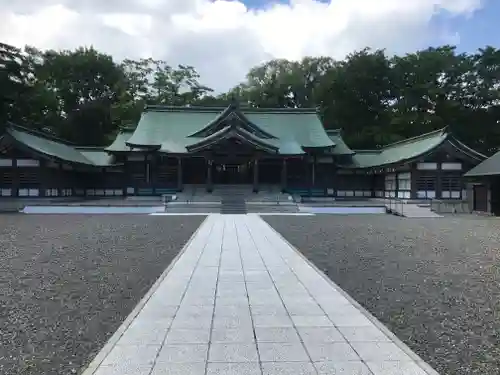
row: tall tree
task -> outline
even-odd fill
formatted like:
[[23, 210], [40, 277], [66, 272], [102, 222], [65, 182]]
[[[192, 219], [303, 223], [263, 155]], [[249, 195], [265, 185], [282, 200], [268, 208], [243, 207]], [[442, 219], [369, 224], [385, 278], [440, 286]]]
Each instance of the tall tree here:
[[21, 50], [15, 47], [6, 44], [0, 43], [0, 126], [5, 126], [6, 121], [12, 121], [17, 122], [21, 120], [24, 109], [22, 105], [22, 100], [29, 87], [28, 81], [30, 73], [26, 68], [24, 57]]
[[390, 121], [390, 106], [394, 99], [394, 85], [390, 61], [382, 50], [372, 51], [367, 49], [349, 55], [345, 60], [336, 65], [334, 69], [330, 70], [326, 78], [329, 86], [320, 98], [323, 109], [325, 123], [330, 127], [339, 127], [343, 129], [347, 141], [355, 148], [368, 148], [389, 142], [393, 140], [392, 134], [388, 133], [387, 126]]
[[284, 59], [272, 60], [250, 70], [245, 83], [236, 87], [233, 91], [237, 93], [244, 100], [257, 107], [282, 107], [299, 108], [308, 107], [320, 104], [321, 100], [319, 93], [324, 90], [325, 78], [330, 70], [334, 68], [336, 64], [334, 60], [328, 57], [307, 57], [299, 61], [291, 61]]
[[469, 112], [469, 118], [468, 126], [463, 128], [463, 133], [470, 139], [473, 146], [487, 153], [494, 153], [500, 146], [500, 50], [488, 45], [486, 48], [478, 50], [471, 58], [474, 67], [473, 71], [476, 85], [474, 87], [476, 92], [467, 94], [465, 105]]
[[114, 105], [121, 98], [124, 88], [125, 75], [121, 67], [115, 64], [111, 56], [100, 53], [92, 48], [80, 48], [74, 51], [38, 51], [38, 57], [43, 61], [37, 68], [36, 75], [39, 80], [43, 81], [46, 89], [56, 96], [59, 105], [58, 110], [61, 115], [61, 121], [53, 131], [60, 136], [78, 143], [91, 144], [101, 144], [107, 141], [106, 134], [114, 131], [118, 125], [113, 121], [112, 116], [98, 117], [105, 113], [110, 113]]

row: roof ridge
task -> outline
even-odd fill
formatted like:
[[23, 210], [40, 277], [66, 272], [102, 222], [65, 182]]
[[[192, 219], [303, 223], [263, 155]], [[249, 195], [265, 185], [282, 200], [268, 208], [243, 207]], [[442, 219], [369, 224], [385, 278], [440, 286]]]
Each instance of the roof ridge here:
[[[220, 106], [215, 107], [207, 106], [178, 106], [156, 105], [146, 105], [144, 111], [146, 112], [150, 111], [167, 112], [183, 111], [188, 112], [222, 112], [232, 105], [226, 106]], [[243, 112], [266, 113], [294, 113], [298, 114], [305, 113], [311, 113], [318, 114], [318, 108], [271, 108], [249, 107], [239, 106], [239, 111]]]
[[104, 148], [106, 147], [98, 146], [75, 146], [74, 148], [77, 150], [89, 150], [104, 151]]
[[401, 140], [384, 145], [381, 148], [381, 150], [395, 146], [422, 139], [424, 139], [433, 135], [441, 134], [442, 135], [448, 132], [448, 126], [444, 126], [446, 127], [439, 129], [412, 137]]
[[380, 153], [384, 150], [382, 149], [353, 149], [352, 151], [356, 153]]
[[475, 150], [459, 140], [459, 139], [452, 135], [452, 137], [453, 141], [457, 142], [459, 145], [467, 150], [472, 152], [474, 154], [484, 159], [485, 159], [489, 158], [485, 155]]
[[127, 127], [123, 127], [119, 129], [118, 133], [132, 132], [135, 131], [136, 127], [128, 126]]
[[232, 103], [210, 121], [201, 129], [195, 132], [188, 135], [188, 137], [198, 137], [205, 133], [215, 126], [230, 118], [230, 116], [235, 116], [241, 121], [249, 127], [255, 132], [259, 132], [262, 136], [257, 137], [265, 139], [263, 138], [277, 139], [274, 135], [261, 128], [258, 124], [253, 123], [240, 109]]
[[343, 130], [340, 128], [336, 128], [338, 129], [325, 129], [326, 133], [329, 134], [338, 133], [336, 134], [341, 134]]
[[15, 130], [21, 131], [29, 134], [43, 138], [70, 146], [76, 147], [77, 145], [74, 143], [41, 131], [28, 128], [11, 122], [8, 122], [8, 127], [12, 128]]

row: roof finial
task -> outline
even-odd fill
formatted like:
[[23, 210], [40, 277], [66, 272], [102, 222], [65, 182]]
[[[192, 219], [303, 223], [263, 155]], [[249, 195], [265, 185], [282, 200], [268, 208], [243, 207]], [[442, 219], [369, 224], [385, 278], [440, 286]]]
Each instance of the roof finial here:
[[235, 109], [237, 109], [239, 107], [239, 103], [236, 95], [234, 92], [231, 95], [231, 106]]

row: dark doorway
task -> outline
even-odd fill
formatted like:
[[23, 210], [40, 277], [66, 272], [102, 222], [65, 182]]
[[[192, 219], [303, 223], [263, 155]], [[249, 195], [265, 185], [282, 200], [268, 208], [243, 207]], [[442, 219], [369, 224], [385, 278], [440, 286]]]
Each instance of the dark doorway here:
[[486, 186], [484, 185], [474, 185], [473, 188], [473, 206], [474, 211], [487, 212], [488, 210], [488, 190]]
[[249, 163], [214, 163], [214, 184], [252, 184], [252, 176], [253, 166]]
[[496, 216], [500, 216], [500, 178], [498, 177], [493, 177], [491, 183], [491, 212]]

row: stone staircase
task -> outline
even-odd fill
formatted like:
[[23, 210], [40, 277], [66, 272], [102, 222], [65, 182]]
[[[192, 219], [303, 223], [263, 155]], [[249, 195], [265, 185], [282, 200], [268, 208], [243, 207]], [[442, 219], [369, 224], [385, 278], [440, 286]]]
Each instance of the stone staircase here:
[[297, 203], [290, 199], [289, 194], [282, 194], [279, 186], [271, 185], [260, 185], [258, 193], [253, 192], [252, 185], [214, 185], [212, 192], [207, 192], [205, 186], [201, 185], [186, 185], [183, 192], [177, 193], [176, 200], [168, 203], [165, 210], [166, 212], [175, 213], [211, 213], [234, 214], [257, 213], [294, 213], [299, 212]]
[[244, 185], [240, 186], [234, 185], [226, 185], [224, 186], [218, 186], [214, 193], [219, 196], [220, 196], [221, 206], [220, 210], [221, 214], [247, 214], [246, 197], [252, 194], [251, 187]]

